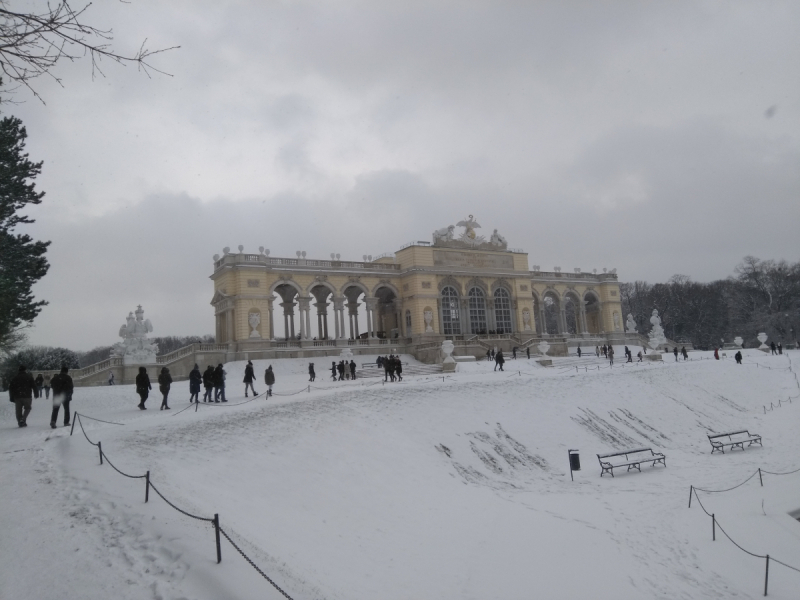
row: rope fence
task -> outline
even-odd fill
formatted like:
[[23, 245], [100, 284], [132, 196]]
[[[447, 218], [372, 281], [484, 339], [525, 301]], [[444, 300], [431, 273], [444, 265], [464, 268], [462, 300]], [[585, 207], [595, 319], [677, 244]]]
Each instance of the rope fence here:
[[[193, 514], [177, 506], [158, 490], [152, 481], [148, 470], [144, 475], [132, 475], [124, 472], [116, 467], [108, 458], [107, 454], [103, 451], [101, 441], [94, 442], [90, 439], [83, 426], [82, 419], [86, 418], [105, 423], [120, 425], [124, 424], [105, 421], [86, 416], [76, 412], [73, 417], [72, 427], [70, 431], [71, 437], [77, 422], [86, 440], [93, 446], [98, 448], [100, 464], [107, 463], [118, 473], [130, 479], [145, 479], [146, 486], [145, 493], [145, 503], [149, 502], [149, 494], [150, 488], [168, 505], [180, 513], [190, 518], [211, 524], [214, 528], [218, 565], [222, 560], [220, 536], [224, 537], [250, 565], [280, 593], [289, 600], [293, 599], [260, 568], [256, 564], [230, 537], [220, 526], [219, 514], [214, 514], [213, 518]], [[244, 404], [248, 401], [237, 404]]]
[[795, 567], [785, 563], [772, 557], [768, 554], [760, 555], [750, 551], [743, 547], [732, 538], [724, 529], [715, 517], [715, 513], [711, 513], [706, 509], [697, 493], [698, 491], [708, 493], [721, 493], [733, 490], [740, 487], [758, 475], [761, 487], [763, 487], [763, 474], [778, 475], [788, 475], [800, 472], [800, 468], [795, 470], [781, 473], [768, 471], [758, 468], [755, 472], [742, 482], [730, 488], [719, 490], [709, 490], [690, 486], [689, 509], [692, 505], [692, 498], [696, 499], [704, 513], [712, 519], [712, 541], [716, 541], [716, 530], [719, 529], [732, 544], [750, 556], [757, 558], [766, 560], [764, 586], [764, 596], [768, 595], [769, 566], [770, 560], [780, 565], [796, 572], [800, 573], [800, 568]]

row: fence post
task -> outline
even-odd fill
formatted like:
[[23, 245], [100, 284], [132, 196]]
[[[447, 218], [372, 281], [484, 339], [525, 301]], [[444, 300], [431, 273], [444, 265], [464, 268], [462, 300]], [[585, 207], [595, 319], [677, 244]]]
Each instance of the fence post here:
[[769, 555], [766, 555], [766, 564], [765, 579], [764, 596], [767, 596], [768, 583], [769, 565], [769, 559], [770, 561]]
[[148, 470], [146, 474], [146, 490], [145, 501], [146, 503], [149, 501], [149, 497], [150, 477], [150, 471]]
[[213, 520], [215, 530], [216, 542], [217, 555], [217, 559], [218, 565], [221, 561], [221, 553], [220, 534], [219, 517], [216, 513]]
[[70, 436], [72, 436], [74, 430], [75, 424], [75, 423], [79, 417], [79, 414], [75, 413], [74, 417], [73, 415], [73, 420], [70, 433]]
[[101, 466], [103, 463], [103, 455], [102, 450], [101, 443], [102, 442], [98, 441], [98, 446], [100, 461]]
[[692, 497], [693, 491], [693, 487], [694, 486], [690, 485], [690, 489], [689, 506], [687, 507], [691, 508]]
[[715, 541], [715, 516], [712, 512], [712, 541]]
[[758, 468], [759, 477], [760, 479], [761, 487], [763, 487], [763, 482], [762, 473], [760, 468]]

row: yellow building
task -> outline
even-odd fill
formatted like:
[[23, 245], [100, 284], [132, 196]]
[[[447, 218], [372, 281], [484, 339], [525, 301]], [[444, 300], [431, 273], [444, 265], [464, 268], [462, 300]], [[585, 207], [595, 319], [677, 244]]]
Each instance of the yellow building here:
[[[465, 230], [457, 237], [453, 225], [434, 232], [433, 241], [409, 243], [393, 254], [357, 262], [340, 260], [336, 255], [329, 260], [310, 259], [300, 252], [296, 258], [278, 258], [261, 249], [259, 254], [230, 253], [226, 248], [223, 256], [215, 256], [213, 279], [217, 343], [235, 344], [235, 352], [262, 351], [270, 349], [378, 346], [388, 344], [413, 352], [414, 347], [447, 339], [474, 344], [466, 353], [483, 354], [479, 341], [508, 340], [507, 345], [526, 346], [545, 337], [561, 355], [569, 345], [602, 343], [623, 338], [618, 278], [615, 272], [594, 273], [549, 271], [529, 267], [526, 251], [510, 248], [496, 230], [488, 240], [474, 231], [480, 227], [471, 217], [457, 224]], [[360, 330], [359, 314], [365, 312], [366, 330]]]

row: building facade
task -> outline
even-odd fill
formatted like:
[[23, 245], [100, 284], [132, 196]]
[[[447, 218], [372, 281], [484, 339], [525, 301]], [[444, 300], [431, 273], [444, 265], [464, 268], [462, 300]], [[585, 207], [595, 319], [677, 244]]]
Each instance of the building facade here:
[[232, 253], [226, 248], [223, 255], [214, 257], [212, 306], [215, 314], [217, 343], [236, 344], [239, 351], [274, 348], [375, 345], [395, 340], [406, 347], [447, 338], [459, 340], [511, 336], [522, 345], [541, 338], [572, 340], [619, 340], [624, 334], [617, 272], [586, 273], [574, 268], [570, 273], [529, 266], [527, 252], [509, 247], [496, 229], [488, 240], [475, 231], [481, 226], [471, 217], [457, 223], [465, 230], [456, 236], [456, 225], [434, 231], [433, 240], [409, 243], [393, 254], [358, 262], [341, 260], [336, 256], [323, 260], [309, 259], [299, 252], [296, 258], [276, 258], [261, 248], [258, 254]]

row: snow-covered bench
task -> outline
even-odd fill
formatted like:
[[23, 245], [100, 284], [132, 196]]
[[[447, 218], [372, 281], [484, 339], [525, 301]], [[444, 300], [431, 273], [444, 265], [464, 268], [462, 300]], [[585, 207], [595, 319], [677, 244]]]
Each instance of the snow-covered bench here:
[[[739, 431], [716, 434], [712, 435], [708, 434], [709, 441], [712, 446], [712, 454], [717, 451], [724, 453], [724, 447], [729, 445], [731, 449], [739, 447], [744, 451], [744, 444], [748, 442], [748, 446], [757, 443], [763, 447], [760, 434], [751, 434], [746, 430]], [[727, 438], [727, 441], [721, 440], [723, 438]]]
[[650, 448], [639, 448], [637, 449], [629, 449], [617, 452], [601, 454], [597, 454], [598, 459], [601, 467], [601, 478], [605, 473], [609, 473], [614, 477], [613, 468], [626, 467], [628, 471], [634, 468], [641, 472], [641, 463], [651, 463], [654, 467], [658, 462], [666, 466], [664, 453], [656, 453]]

